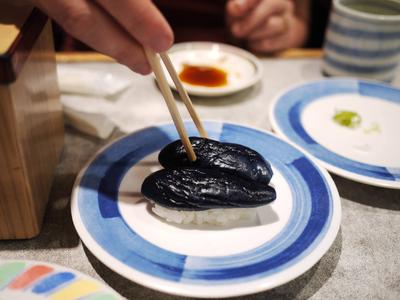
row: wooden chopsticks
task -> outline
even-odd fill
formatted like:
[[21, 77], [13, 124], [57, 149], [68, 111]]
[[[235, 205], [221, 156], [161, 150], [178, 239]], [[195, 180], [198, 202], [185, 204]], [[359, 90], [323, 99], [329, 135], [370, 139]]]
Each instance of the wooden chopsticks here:
[[189, 112], [189, 113], [197, 128], [199, 132], [200, 136], [206, 138], [207, 134], [203, 126], [197, 113], [194, 108], [193, 104], [187, 92], [177, 74], [168, 54], [164, 52], [159, 54], [166, 67], [176, 87], [181, 98]]
[[[144, 46], [144, 51], [157, 80], [160, 89], [168, 108], [174, 123], [189, 159], [192, 161], [196, 161], [196, 155], [191, 144], [178, 109], [174, 98], [161, 65], [158, 55], [152, 50]], [[207, 134], [194, 108], [192, 103], [177, 74], [167, 53], [162, 53], [160, 56], [164, 63], [177, 89], [179, 94], [188, 110], [199, 132], [202, 137], [207, 137]]]

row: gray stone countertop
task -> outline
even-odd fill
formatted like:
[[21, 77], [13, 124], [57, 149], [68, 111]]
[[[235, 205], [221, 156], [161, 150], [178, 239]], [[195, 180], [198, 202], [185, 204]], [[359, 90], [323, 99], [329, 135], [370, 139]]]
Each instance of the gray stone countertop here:
[[[241, 297], [236, 299], [400, 299], [400, 190], [383, 189], [358, 183], [332, 175], [340, 194], [342, 203], [342, 217], [341, 228], [331, 248], [315, 266], [298, 278], [284, 285], [269, 291]], [[108, 140], [101, 140], [82, 134], [71, 128], [67, 128], [64, 149], [59, 166], [56, 171], [42, 230], [39, 236], [30, 240], [0, 241], [0, 258], [11, 259], [33, 259], [55, 263], [75, 269], [105, 282], [128, 299], [185, 299], [154, 291], [134, 283], [113, 272], [97, 259], [81, 242], [72, 222], [70, 211], [70, 197], [73, 184], [77, 174], [90, 157], [103, 145], [123, 134], [120, 130], [116, 130]], [[251, 91], [229, 99], [220, 99], [218, 103], [211, 104], [205, 100], [197, 100], [196, 104], [200, 107], [199, 111], [205, 112], [215, 109], [210, 115], [223, 111], [231, 103], [235, 112], [245, 111], [251, 107], [261, 107], [260, 101], [283, 87], [297, 82], [301, 79], [305, 80], [319, 77], [319, 60], [264, 60], [265, 73], [262, 84]], [[242, 115], [238, 118], [241, 123], [247, 121], [250, 125], [270, 129], [266, 114], [255, 118]], [[120, 66], [113, 64], [93, 64], [88, 67], [118, 70]], [[267, 92], [255, 97], [250, 96], [257, 89], [269, 89]], [[239, 97], [249, 97], [251, 99], [241, 106]], [[87, 67], [81, 63], [80, 67]]]

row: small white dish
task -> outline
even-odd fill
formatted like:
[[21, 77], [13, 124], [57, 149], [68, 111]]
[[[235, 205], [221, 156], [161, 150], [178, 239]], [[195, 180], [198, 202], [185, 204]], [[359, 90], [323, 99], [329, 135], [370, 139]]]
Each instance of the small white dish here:
[[[147, 287], [175, 295], [206, 298], [229, 297], [255, 293], [281, 285], [301, 275], [313, 266], [326, 252], [334, 241], [340, 225], [341, 214], [340, 199], [336, 188], [328, 173], [297, 148], [269, 133], [240, 125], [219, 122], [205, 121], [204, 125], [211, 139], [241, 144], [256, 150], [271, 163], [274, 173], [271, 182], [277, 193], [277, 199], [270, 204], [257, 208], [257, 218], [224, 226], [202, 225], [178, 225], [165, 222], [153, 213], [149, 204], [140, 193], [141, 185], [145, 177], [160, 168], [157, 158], [158, 150], [179, 137], [173, 124], [166, 124], [142, 129], [113, 142], [98, 153], [79, 174], [73, 190], [71, 208], [74, 225], [83, 242], [94, 255], [107, 266], [123, 276]], [[194, 123], [185, 123], [190, 136], [197, 134]]]
[[101, 282], [79, 272], [68, 268], [46, 262], [27, 260], [0, 260], [0, 299], [27, 300], [79, 300], [83, 299], [92, 300], [121, 300], [124, 299], [108, 286]]
[[[351, 79], [326, 79], [301, 84], [285, 90], [274, 100], [270, 108], [270, 118], [274, 131], [284, 138], [296, 144], [304, 150], [318, 159], [329, 171], [352, 180], [367, 184], [383, 187], [400, 189], [400, 141], [399, 137], [400, 127], [400, 90], [394, 87], [376, 82]], [[339, 111], [353, 112], [358, 114], [361, 122], [352, 128], [340, 125], [332, 119]]]
[[[227, 76], [227, 81], [226, 85], [215, 87], [210, 87], [190, 84], [183, 82], [185, 88], [189, 94], [197, 96], [210, 97], [222, 96], [238, 92], [242, 90], [250, 87], [260, 80], [262, 73], [262, 67], [257, 57], [250, 53], [242, 49], [232, 46], [224, 44], [207, 42], [190, 42], [186, 43], [180, 43], [173, 46], [168, 53], [175, 68], [178, 74], [182, 71], [185, 64], [197, 66], [205, 66], [217, 68], [226, 72]], [[169, 85], [175, 89], [175, 86], [167, 71], [163, 65]]]

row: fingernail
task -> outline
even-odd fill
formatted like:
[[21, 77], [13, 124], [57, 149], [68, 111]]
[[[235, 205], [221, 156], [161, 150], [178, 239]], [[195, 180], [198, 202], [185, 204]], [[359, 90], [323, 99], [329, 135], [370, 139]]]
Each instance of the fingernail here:
[[145, 63], [137, 65], [133, 68], [134, 70], [134, 71], [143, 75], [146, 75], [150, 73], [151, 72], [151, 68], [149, 64], [148, 63]]
[[171, 40], [168, 38], [163, 36], [159, 38], [155, 38], [151, 43], [151, 47], [152, 47], [154, 51], [159, 52], [163, 52], [169, 49], [171, 45]]

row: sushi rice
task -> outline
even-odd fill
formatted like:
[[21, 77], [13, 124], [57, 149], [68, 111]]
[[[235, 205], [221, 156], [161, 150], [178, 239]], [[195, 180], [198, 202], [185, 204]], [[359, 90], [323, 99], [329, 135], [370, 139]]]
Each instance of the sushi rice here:
[[210, 209], [198, 211], [180, 210], [169, 209], [159, 205], [155, 204], [154, 205], [151, 210], [157, 215], [165, 219], [169, 222], [180, 224], [195, 224], [199, 225], [204, 224], [225, 225], [230, 223], [236, 221], [244, 219], [250, 220], [255, 218], [257, 213], [256, 208], [236, 208]]

